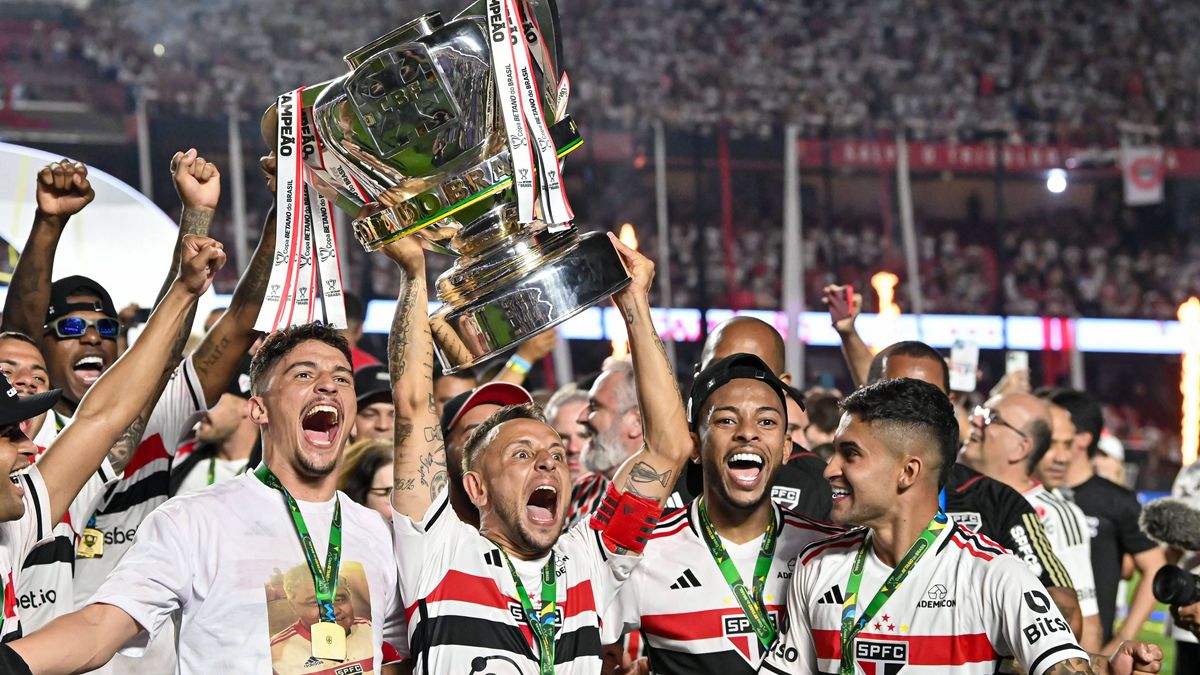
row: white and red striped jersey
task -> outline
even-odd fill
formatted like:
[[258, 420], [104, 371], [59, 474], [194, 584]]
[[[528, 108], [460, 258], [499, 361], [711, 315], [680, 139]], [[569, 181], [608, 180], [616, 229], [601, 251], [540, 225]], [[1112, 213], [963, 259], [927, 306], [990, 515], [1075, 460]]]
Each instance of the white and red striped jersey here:
[[[711, 554], [700, 530], [697, 500], [685, 508], [663, 515], [644, 552], [644, 559], [621, 590], [612, 610], [605, 616], [604, 644], [612, 644], [622, 635], [640, 629], [646, 645], [652, 673], [688, 674], [753, 675], [766, 653]], [[797, 556], [807, 545], [843, 531], [841, 527], [809, 519], [773, 504], [778, 531], [773, 562], [763, 586], [763, 604], [774, 622], [780, 626], [779, 614], [785, 611], [785, 595], [794, 573]], [[747, 588], [753, 589], [753, 573], [762, 545], [762, 536], [740, 545], [721, 538], [723, 544]]]
[[[1015, 658], [1030, 675], [1041, 675], [1053, 665], [1069, 658], [1089, 659], [1087, 654], [1079, 647], [1070, 628], [1038, 580], [1023, 562], [994, 542], [951, 521], [872, 620], [852, 641], [857, 673], [869, 675], [945, 673], [990, 675], [998, 671], [1002, 659]], [[857, 553], [866, 538], [862, 528], [811, 545], [801, 555], [788, 595], [786, 626], [763, 664], [763, 673], [838, 673], [841, 655], [840, 628], [847, 583]], [[892, 570], [880, 561], [872, 550], [867, 553], [858, 599], [856, 618], [863, 613]]]
[[[402, 598], [405, 603], [415, 673], [485, 673], [538, 675], [538, 645], [527, 624], [512, 577], [499, 548], [471, 526], [462, 522], [449, 505], [445, 490], [434, 501], [420, 523], [393, 512], [394, 540]], [[601, 669], [600, 618], [641, 557], [615, 554], [609, 551], [587, 519], [563, 534], [553, 548], [556, 555], [556, 598], [559, 617], [555, 651], [556, 674], [561, 675], [598, 674]], [[541, 570], [548, 558], [534, 561], [511, 559], [535, 608], [540, 606]]]
[[[181, 438], [197, 421], [199, 415], [207, 410], [202, 387], [189, 356], [180, 363], [153, 409], [140, 443], [127, 465], [120, 480], [108, 488], [94, 514], [96, 528], [104, 534], [103, 557], [77, 558], [75, 562], [75, 602], [77, 607], [84, 606], [134, 544], [139, 527], [149, 514], [168, 499], [171, 462]], [[157, 633], [142, 657], [132, 658], [119, 654], [96, 674], [153, 675], [171, 671], [176, 662], [174, 626], [168, 622], [168, 627]]]
[[[119, 480], [106, 457], [100, 467], [88, 480], [72, 502], [63, 518], [53, 528], [53, 537], [34, 548], [24, 560], [22, 573], [16, 587], [17, 601], [22, 607], [22, 621], [24, 632], [30, 633], [42, 627], [52, 620], [75, 610], [74, 583], [74, 564], [77, 546], [91, 515], [96, 508], [106, 489]], [[58, 419], [49, 418], [38, 437], [43, 437], [47, 427], [51, 430], [47, 443], [51, 444], [61, 430], [57, 425]], [[39, 460], [46, 447], [38, 444]]]
[[4, 489], [21, 489], [24, 512], [21, 518], [0, 523], [0, 642], [10, 642], [31, 631], [22, 625], [21, 619], [23, 611], [16, 592], [20, 583], [22, 562], [33, 548], [41, 542], [49, 541], [52, 536], [49, 492], [36, 465], [16, 475], [15, 487], [11, 485], [0, 486]]
[[1085, 515], [1079, 507], [1068, 500], [1055, 490], [1048, 490], [1040, 482], [1022, 493], [1034, 508], [1043, 525], [1052, 548], [1070, 576], [1075, 589], [1083, 616], [1091, 616], [1099, 613], [1093, 570], [1091, 562], [1091, 536]]

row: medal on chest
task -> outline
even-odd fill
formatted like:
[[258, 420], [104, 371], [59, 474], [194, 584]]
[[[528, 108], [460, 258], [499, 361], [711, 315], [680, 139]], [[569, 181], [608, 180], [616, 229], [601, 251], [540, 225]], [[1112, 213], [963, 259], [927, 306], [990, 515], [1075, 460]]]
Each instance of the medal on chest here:
[[317, 658], [338, 661], [345, 661], [347, 652], [346, 631], [339, 623], [318, 622], [310, 627], [311, 635], [312, 655]]

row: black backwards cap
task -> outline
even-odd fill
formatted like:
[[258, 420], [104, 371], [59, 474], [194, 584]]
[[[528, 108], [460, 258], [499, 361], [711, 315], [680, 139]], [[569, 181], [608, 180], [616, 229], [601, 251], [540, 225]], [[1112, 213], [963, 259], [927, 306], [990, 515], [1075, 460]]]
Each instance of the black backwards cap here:
[[756, 355], [745, 353], [736, 353], [719, 360], [697, 374], [693, 382], [687, 408], [689, 428], [693, 431], [697, 429], [701, 408], [709, 396], [719, 388], [736, 379], [749, 379], [761, 381], [771, 387], [779, 398], [786, 418], [786, 401], [789, 387]]
[[20, 397], [19, 393], [4, 375], [0, 373], [0, 426], [7, 426], [19, 423], [37, 416], [45, 412], [55, 405], [59, 398], [61, 390], [57, 389], [24, 397]]
[[[752, 354], [744, 353], [736, 353], [719, 360], [697, 374], [693, 382], [687, 405], [688, 424], [691, 431], [697, 430], [701, 410], [708, 397], [719, 388], [737, 379], [749, 379], [761, 381], [770, 386], [779, 398], [786, 425], [787, 408], [786, 400], [789, 396], [789, 387], [775, 375], [762, 359]], [[692, 497], [698, 497], [703, 492], [703, 472], [700, 464], [689, 462], [684, 469], [684, 484]]]
[[[51, 286], [50, 300], [46, 320], [46, 324], [76, 311], [95, 311], [100, 312], [111, 318], [117, 318], [117, 313], [111, 297], [101, 284], [90, 278], [80, 275], [73, 275], [54, 281]], [[91, 301], [70, 303], [67, 298], [74, 295], [92, 295], [97, 297], [99, 301]]]
[[392, 390], [391, 379], [387, 367], [377, 364], [372, 364], [357, 369], [354, 374], [354, 382], [357, 402], [360, 407], [378, 402], [392, 402]]

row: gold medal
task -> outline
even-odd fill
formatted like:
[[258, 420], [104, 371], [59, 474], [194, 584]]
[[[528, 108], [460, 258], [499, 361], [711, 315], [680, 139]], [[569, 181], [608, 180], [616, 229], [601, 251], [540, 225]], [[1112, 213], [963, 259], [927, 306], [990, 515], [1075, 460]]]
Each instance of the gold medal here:
[[347, 646], [345, 629], [337, 623], [319, 622], [310, 626], [312, 653], [315, 658], [339, 661], [344, 661], [346, 657]]
[[103, 532], [94, 527], [87, 527], [84, 530], [77, 548], [77, 557], [82, 558], [99, 558], [103, 556], [104, 542]]

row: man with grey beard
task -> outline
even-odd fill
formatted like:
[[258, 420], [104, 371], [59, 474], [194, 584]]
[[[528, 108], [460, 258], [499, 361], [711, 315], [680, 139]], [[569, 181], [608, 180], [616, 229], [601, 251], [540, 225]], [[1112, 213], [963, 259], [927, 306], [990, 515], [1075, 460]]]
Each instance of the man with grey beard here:
[[622, 359], [610, 363], [588, 392], [588, 405], [581, 411], [578, 422], [587, 429], [589, 440], [583, 454], [583, 462], [588, 471], [574, 483], [565, 527], [570, 528], [573, 524], [586, 517], [597, 509], [613, 476], [623, 463], [640, 449], [643, 443], [643, 430], [631, 363]]

